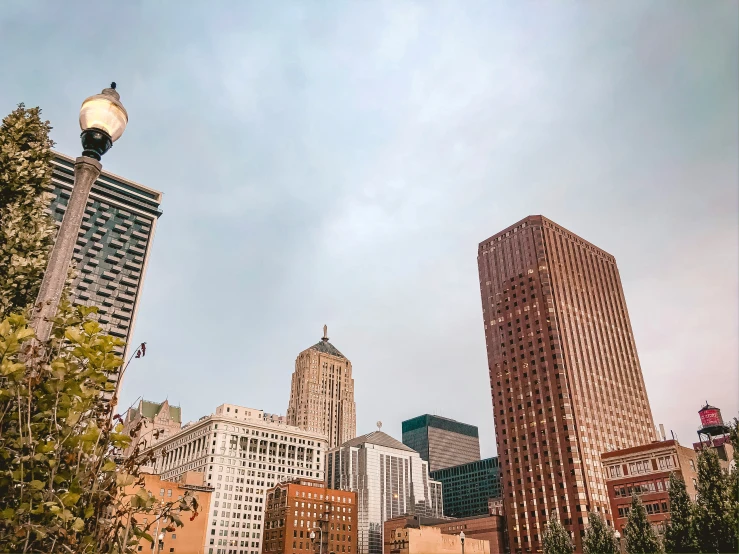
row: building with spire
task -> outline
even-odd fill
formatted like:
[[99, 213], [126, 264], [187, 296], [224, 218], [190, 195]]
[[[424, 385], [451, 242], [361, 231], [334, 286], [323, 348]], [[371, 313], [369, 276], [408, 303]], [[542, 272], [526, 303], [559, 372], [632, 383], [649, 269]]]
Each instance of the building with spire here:
[[354, 399], [354, 385], [351, 362], [334, 346], [330, 343], [327, 334], [327, 328], [324, 324], [324, 335], [318, 343], [302, 352], [297, 356], [292, 377], [290, 398], [286, 416], [288, 424], [307, 431], [323, 434], [327, 437], [329, 448], [337, 447], [356, 436], [356, 407]]
[[181, 407], [168, 404], [168, 399], [161, 403], [140, 399], [137, 408], [130, 407], [125, 414], [124, 423], [124, 433], [128, 434], [134, 429], [137, 437], [124, 452], [124, 456], [131, 454], [137, 444], [142, 451], [153, 446], [162, 440], [180, 431], [182, 426]]

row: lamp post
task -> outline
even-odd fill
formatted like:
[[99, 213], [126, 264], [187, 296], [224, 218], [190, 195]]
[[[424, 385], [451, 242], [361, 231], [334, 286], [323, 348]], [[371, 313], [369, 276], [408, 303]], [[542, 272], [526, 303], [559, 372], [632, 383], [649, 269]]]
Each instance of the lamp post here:
[[38, 309], [35, 313], [32, 323], [38, 340], [45, 341], [50, 337], [52, 326], [51, 319], [55, 317], [66, 279], [91, 188], [102, 170], [101, 157], [123, 133], [128, 121], [128, 115], [120, 100], [115, 83], [111, 83], [110, 88], [106, 88], [99, 94], [87, 98], [82, 104], [79, 115], [79, 121], [81, 129], [82, 156], [76, 159], [74, 169], [74, 186], [53, 247], [36, 302]]
[[[314, 528], [319, 531], [319, 554], [322, 554], [322, 529], [319, 527]], [[314, 530], [312, 530], [309, 535], [312, 542], [314, 541], [316, 535]]]
[[614, 533], [614, 538], [618, 541], [619, 551], [622, 554], [623, 554], [623, 546], [621, 533], [617, 530]]
[[464, 554], [464, 549], [465, 535], [463, 531], [461, 531], [460, 534], [460, 538], [461, 544], [462, 554]]

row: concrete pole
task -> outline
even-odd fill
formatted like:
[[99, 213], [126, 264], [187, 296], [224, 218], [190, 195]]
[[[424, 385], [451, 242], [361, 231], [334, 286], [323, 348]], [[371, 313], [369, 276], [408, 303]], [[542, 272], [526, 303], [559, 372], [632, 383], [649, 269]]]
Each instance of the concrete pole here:
[[51, 319], [55, 317], [67, 277], [70, 264], [90, 192], [93, 184], [100, 174], [102, 169], [101, 163], [93, 158], [83, 156], [77, 158], [75, 164], [75, 175], [74, 186], [53, 247], [36, 302], [39, 309], [35, 313], [32, 324], [38, 340], [43, 342], [49, 339], [52, 328]]

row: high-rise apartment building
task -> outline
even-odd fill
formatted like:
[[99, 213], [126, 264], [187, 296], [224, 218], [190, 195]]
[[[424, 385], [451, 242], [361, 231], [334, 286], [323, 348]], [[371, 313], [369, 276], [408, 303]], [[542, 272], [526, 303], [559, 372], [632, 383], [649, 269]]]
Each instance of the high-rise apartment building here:
[[558, 517], [572, 533], [579, 552], [589, 511], [599, 512], [612, 523], [600, 453], [645, 444], [657, 438], [618, 271], [614, 257], [542, 216], [530, 216], [479, 244], [478, 265], [498, 454], [500, 460], [506, 516], [511, 552], [535, 552], [541, 549], [541, 539], [547, 520]]
[[319, 343], [305, 350], [298, 355], [292, 377], [290, 398], [286, 416], [288, 424], [327, 436], [330, 449], [356, 437], [356, 408], [354, 398], [354, 385], [351, 362], [335, 347], [329, 342], [326, 325], [324, 327], [324, 335]]
[[326, 488], [325, 482], [306, 479], [296, 479], [291, 481], [281, 483], [268, 490], [265, 514], [265, 533], [263, 554], [279, 554], [338, 553], [357, 554], [357, 512], [356, 493], [349, 491], [342, 491]]
[[500, 471], [498, 457], [492, 457], [430, 472], [430, 477], [442, 483], [444, 500], [443, 512], [446, 517], [460, 518], [487, 515], [489, 511], [489, 499], [501, 498]]
[[[106, 332], [129, 342], [132, 336], [137, 309], [140, 301], [142, 285], [156, 225], [159, 216], [162, 193], [110, 173], [104, 170], [92, 186], [74, 252], [71, 266], [76, 270], [76, 276], [72, 284], [71, 299], [74, 304], [99, 307], [99, 313], [96, 317]], [[74, 159], [56, 152], [53, 160], [52, 187], [49, 191], [53, 196], [49, 211], [59, 226], [65, 212], [74, 183]], [[120, 353], [125, 357], [125, 347]]]
[[475, 461], [480, 459], [479, 433], [477, 427], [439, 416], [425, 414], [402, 423], [402, 440], [405, 445], [417, 451], [429, 464], [429, 470], [431, 471]]
[[382, 535], [384, 521], [405, 514], [415, 514], [425, 517], [440, 517], [442, 513], [442, 487], [440, 483], [429, 478], [427, 462], [421, 459], [418, 453], [380, 430], [353, 439], [336, 448], [329, 451], [327, 458], [327, 484], [329, 488], [353, 491], [357, 492], [358, 518], [358, 554], [381, 554], [383, 550]]
[[325, 477], [322, 461], [326, 451], [326, 440], [324, 436], [265, 419], [263, 411], [225, 403], [217, 408], [215, 414], [200, 418], [197, 422], [186, 424], [179, 432], [160, 441], [152, 448], [155, 461], [153, 471], [167, 481], [180, 481], [187, 472], [199, 472], [204, 474], [204, 484], [214, 489], [210, 506], [203, 507], [203, 516], [208, 519], [207, 540], [200, 551], [206, 554], [260, 554], [264, 532], [265, 493], [267, 489], [281, 482], [298, 478], [308, 478], [322, 481]]

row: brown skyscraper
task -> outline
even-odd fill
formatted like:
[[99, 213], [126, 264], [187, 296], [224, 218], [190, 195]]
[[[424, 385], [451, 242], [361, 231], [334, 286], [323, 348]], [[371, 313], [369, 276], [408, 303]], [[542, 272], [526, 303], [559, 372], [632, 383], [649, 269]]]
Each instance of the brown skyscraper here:
[[589, 511], [600, 512], [607, 521], [613, 522], [599, 453], [651, 442], [656, 435], [615, 258], [542, 216], [530, 216], [479, 244], [478, 263], [497, 444], [511, 552], [539, 552], [547, 520], [558, 518], [572, 531], [578, 551], [582, 551], [582, 539]]
[[295, 361], [295, 370], [292, 377], [290, 398], [287, 413], [287, 423], [307, 431], [317, 432], [326, 435], [329, 448], [337, 447], [356, 436], [356, 408], [354, 400], [354, 385], [351, 362], [336, 348], [329, 342], [326, 325], [324, 327], [324, 335], [320, 342], [300, 353]]

